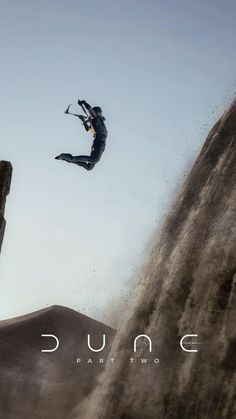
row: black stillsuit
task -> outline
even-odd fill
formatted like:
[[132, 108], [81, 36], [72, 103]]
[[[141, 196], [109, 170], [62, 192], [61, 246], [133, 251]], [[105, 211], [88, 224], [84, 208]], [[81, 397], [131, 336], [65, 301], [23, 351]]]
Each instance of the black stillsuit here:
[[90, 121], [95, 132], [95, 137], [92, 145], [91, 152], [90, 156], [83, 155], [77, 156], [72, 156], [70, 162], [83, 167], [87, 170], [92, 170], [96, 164], [100, 159], [105, 149], [106, 143], [107, 134], [107, 130], [104, 121], [105, 118], [101, 116], [94, 116], [93, 113], [94, 112], [88, 103], [84, 103], [85, 107], [88, 109], [92, 116]]

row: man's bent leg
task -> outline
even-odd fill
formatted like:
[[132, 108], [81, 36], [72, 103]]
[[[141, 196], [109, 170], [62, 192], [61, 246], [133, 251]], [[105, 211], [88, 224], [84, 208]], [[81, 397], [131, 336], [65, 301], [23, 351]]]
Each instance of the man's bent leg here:
[[65, 153], [63, 153], [59, 155], [54, 159], [61, 160], [78, 165], [85, 168], [87, 170], [92, 170], [96, 163], [92, 157], [90, 156], [72, 156], [71, 154]]
[[[105, 144], [102, 142], [96, 142], [98, 143], [94, 143], [91, 151], [91, 155], [90, 156], [82, 155], [76, 156], [72, 156], [71, 160], [70, 160], [72, 163], [80, 165], [88, 170], [92, 170], [97, 162], [99, 161], [105, 149]], [[86, 167], [85, 165], [78, 164], [81, 163], [86, 163]]]

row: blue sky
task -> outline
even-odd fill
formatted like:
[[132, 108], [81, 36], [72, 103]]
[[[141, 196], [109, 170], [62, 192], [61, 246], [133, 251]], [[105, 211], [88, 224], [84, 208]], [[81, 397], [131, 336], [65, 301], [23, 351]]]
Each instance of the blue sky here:
[[[234, 1], [130, 1], [53, 1], [15, 1], [1, 2], [0, 35], [2, 65], [0, 69], [1, 91], [1, 158], [12, 161], [14, 169], [11, 191], [6, 208], [7, 228], [0, 262], [1, 290], [0, 318], [7, 318], [55, 304], [66, 305], [102, 321], [112, 301], [122, 297], [135, 279], [149, 248], [149, 239], [161, 222], [184, 176], [198, 152], [209, 129], [235, 95], [236, 33], [235, 20], [236, 6]], [[68, 152], [76, 155], [90, 152], [91, 140], [77, 119], [63, 115], [68, 104], [73, 102], [75, 111], [78, 97], [103, 108], [109, 132], [106, 150], [100, 162], [91, 173], [81, 168], [54, 160], [54, 156], [62, 152]]]

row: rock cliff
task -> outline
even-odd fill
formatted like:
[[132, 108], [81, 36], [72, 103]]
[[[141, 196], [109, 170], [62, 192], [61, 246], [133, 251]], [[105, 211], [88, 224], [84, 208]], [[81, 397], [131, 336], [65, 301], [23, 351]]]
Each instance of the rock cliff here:
[[10, 162], [4, 161], [0, 161], [0, 252], [1, 250], [4, 235], [6, 222], [4, 218], [4, 214], [6, 201], [6, 198], [9, 193], [12, 173], [12, 166]]
[[[88, 402], [87, 414], [81, 415], [79, 406], [77, 412], [77, 418], [98, 419], [194, 419], [224, 418], [231, 419], [236, 418], [236, 223], [236, 101], [231, 106], [211, 130], [201, 151], [172, 207], [161, 232], [157, 236], [135, 303], [115, 340], [111, 355], [118, 360], [106, 374], [102, 383]], [[189, 344], [184, 348], [199, 350], [197, 352], [186, 352], [182, 350], [179, 343], [182, 336], [187, 334], [197, 334], [194, 339], [199, 345]], [[148, 349], [146, 339], [140, 340], [137, 352], [133, 353], [132, 347], [134, 339], [140, 334], [147, 334], [152, 340], [153, 346], [151, 354]], [[140, 365], [140, 358], [148, 358], [147, 365]], [[152, 359], [159, 357], [159, 364], [153, 364]], [[128, 362], [131, 355], [134, 359], [133, 363]]]

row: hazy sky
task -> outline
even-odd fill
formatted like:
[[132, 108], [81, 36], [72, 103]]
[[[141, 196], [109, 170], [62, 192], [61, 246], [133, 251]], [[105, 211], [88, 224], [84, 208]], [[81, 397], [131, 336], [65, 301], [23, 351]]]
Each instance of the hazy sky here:
[[[235, 1], [203, 0], [154, 0], [98, 0], [30, 0], [1, 1], [0, 20], [1, 64], [0, 69], [1, 91], [1, 159], [11, 160], [14, 168], [11, 190], [6, 209], [7, 227], [0, 262], [0, 319], [30, 312], [54, 304], [62, 304], [101, 320], [111, 301], [122, 296], [134, 272], [141, 266], [149, 238], [165, 214], [180, 182], [199, 150], [209, 129], [235, 95], [236, 42], [236, 5]], [[77, 119], [65, 115], [64, 110], [70, 102], [75, 104], [78, 98], [85, 99], [92, 105], [102, 105], [109, 132], [106, 150], [99, 164], [90, 173], [77, 166], [54, 160], [54, 156], [66, 151], [75, 155], [90, 152], [91, 139]]]

